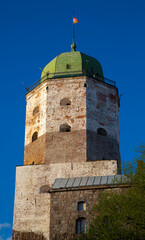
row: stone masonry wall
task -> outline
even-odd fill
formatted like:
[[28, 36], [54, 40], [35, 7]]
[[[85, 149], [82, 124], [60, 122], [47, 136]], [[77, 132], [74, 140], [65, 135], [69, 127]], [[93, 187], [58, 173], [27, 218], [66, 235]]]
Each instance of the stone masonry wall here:
[[[86, 77], [74, 77], [67, 79], [68, 78], [62, 79], [48, 80], [42, 83], [26, 96], [27, 105], [26, 114], [25, 146], [25, 150], [24, 163], [25, 165], [35, 163], [33, 164], [46, 163], [51, 163], [52, 157], [53, 155], [53, 162], [62, 162], [69, 162], [86, 161], [86, 88], [83, 86], [86, 81]], [[67, 123], [71, 128], [71, 132], [65, 133], [60, 132], [60, 125], [65, 124], [63, 123]], [[69, 98], [71, 102], [71, 105], [63, 106], [60, 105], [60, 101], [65, 98]], [[39, 132], [38, 133], [38, 140], [32, 142], [32, 136], [35, 131]], [[38, 105], [39, 111], [37, 114], [33, 115], [33, 111]]]
[[46, 150], [46, 163], [71, 163], [75, 163], [86, 162], [86, 131], [84, 130], [77, 130], [71, 132], [47, 133]]
[[[82, 217], [87, 219], [89, 225], [91, 221], [91, 216], [90, 212], [93, 206], [98, 203], [99, 195], [102, 191], [101, 189], [97, 190], [93, 189], [95, 190], [89, 190], [69, 191], [53, 192], [51, 193], [51, 197], [50, 224], [50, 240], [69, 240], [73, 239], [76, 234], [76, 221], [77, 219]], [[78, 211], [78, 201], [82, 201], [86, 202], [86, 211]]]
[[[45, 132], [46, 134], [46, 111], [47, 93], [46, 86], [47, 86], [46, 82], [43, 84], [41, 84], [28, 94], [26, 96], [26, 103], [27, 101], [26, 110], [26, 115], [25, 134], [25, 146], [30, 143], [32, 142], [32, 136], [35, 131], [39, 132], [38, 133], [38, 137], [42, 136]], [[33, 112], [36, 107], [38, 107], [39, 111], [35, 114], [33, 114]]]
[[[97, 81], [91, 78], [87, 78], [86, 99], [86, 118], [87, 140], [87, 160], [92, 161], [97, 160], [108, 159], [116, 159], [120, 164], [120, 151], [119, 144], [120, 146], [119, 133], [119, 122], [118, 118], [119, 106], [118, 93], [117, 88], [105, 83]], [[97, 130], [97, 129], [102, 128], [106, 131], [106, 136], [97, 134]]]
[[47, 239], [43, 236], [44, 235], [40, 233], [26, 232], [21, 232], [15, 231], [17, 232], [13, 232], [12, 239], [13, 240], [45, 240]]
[[24, 155], [25, 155], [24, 161], [25, 165], [32, 164], [38, 164], [45, 163], [46, 159], [45, 157], [46, 155], [46, 134], [43, 135], [38, 138], [38, 139], [33, 142], [30, 143], [25, 146], [25, 151]]
[[[34, 164], [48, 163], [69, 162], [93, 161], [107, 159], [109, 160], [114, 159], [118, 159], [118, 166], [120, 163], [119, 132], [118, 109], [118, 92], [116, 88], [108, 84], [90, 78], [82, 77], [75, 77], [71, 78], [65, 78], [48, 80], [42, 83], [38, 86], [26, 96], [27, 103], [26, 116], [25, 147], [24, 165], [35, 163]], [[71, 132], [60, 132], [60, 126], [66, 122], [71, 128]], [[108, 136], [102, 136], [97, 134], [97, 128], [102, 128], [106, 130]], [[60, 101], [65, 98], [67, 98], [71, 101], [71, 105], [61, 106]], [[36, 130], [38, 133], [38, 139], [32, 143], [32, 135]], [[33, 112], [37, 106], [39, 110], [34, 116]]]
[[13, 227], [14, 231], [27, 232], [38, 232], [42, 233], [47, 240], [49, 240], [50, 230], [50, 193], [41, 193], [40, 190], [42, 186], [48, 186], [49, 189], [54, 182], [56, 178], [65, 178], [89, 176], [112, 175], [116, 174], [117, 164], [115, 160], [105, 161], [90, 162], [72, 163], [47, 164], [35, 165], [30, 165], [17, 167], [16, 174], [15, 200], [14, 212]]
[[[106, 186], [107, 187], [89, 189], [83, 190], [75, 189], [77, 190], [63, 191], [64, 190], [53, 192], [51, 194], [51, 200], [50, 221], [50, 240], [69, 240], [73, 239], [76, 234], [76, 220], [79, 218], [84, 218], [87, 220], [88, 226], [89, 226], [92, 220], [92, 213], [91, 211], [94, 205], [98, 204], [99, 197], [102, 192], [105, 191], [111, 191], [109, 190], [111, 189]], [[78, 208], [78, 202], [79, 202], [82, 201], [86, 203], [86, 210], [79, 211]], [[111, 190], [116, 191], [121, 191], [125, 189], [123, 188], [112, 188]]]
[[[45, 161], [45, 157], [46, 149], [45, 144], [46, 146], [46, 108], [47, 96], [46, 83], [45, 83], [36, 88], [31, 92], [27, 95], [26, 99], [27, 103], [26, 110], [26, 114], [25, 135], [25, 141], [24, 160], [24, 164], [35, 164], [44, 163]], [[38, 132], [38, 138], [36, 141], [32, 142], [32, 136], [34, 132]], [[34, 115], [34, 111], [37, 106], [38, 110]]]

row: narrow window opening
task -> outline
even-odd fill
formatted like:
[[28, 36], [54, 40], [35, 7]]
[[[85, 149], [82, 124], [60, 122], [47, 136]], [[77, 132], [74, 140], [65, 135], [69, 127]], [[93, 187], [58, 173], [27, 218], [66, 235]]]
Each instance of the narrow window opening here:
[[63, 123], [60, 127], [60, 132], [71, 132], [71, 128], [66, 122], [64, 125]]
[[109, 230], [109, 219], [107, 215], [106, 215], [103, 220], [104, 227], [105, 227], [108, 232]]
[[99, 75], [99, 73], [96, 73], [95, 76], [96, 79], [98, 79]]
[[94, 71], [94, 68], [92, 66], [91, 68], [91, 73], [95, 72]]
[[66, 69], [70, 69], [71, 67], [71, 65], [70, 64], [66, 64]]
[[49, 87], [47, 85], [46, 90], [49, 90]]
[[69, 98], [63, 98], [60, 102], [61, 107], [62, 106], [71, 105], [71, 102]]
[[39, 107], [38, 106], [34, 108], [33, 112], [33, 116], [39, 112]]
[[85, 218], [78, 218], [76, 221], [76, 233], [78, 234], [82, 233], [86, 233], [87, 227], [88, 229], [88, 224]]
[[78, 211], [86, 211], [86, 202], [82, 201], [78, 202]]
[[38, 139], [38, 132], [34, 132], [34, 134], [32, 136], [32, 142], [33, 142]]
[[107, 131], [106, 130], [102, 128], [98, 128], [97, 131], [97, 133], [98, 135], [107, 136]]
[[87, 87], [87, 84], [85, 82], [84, 87]]

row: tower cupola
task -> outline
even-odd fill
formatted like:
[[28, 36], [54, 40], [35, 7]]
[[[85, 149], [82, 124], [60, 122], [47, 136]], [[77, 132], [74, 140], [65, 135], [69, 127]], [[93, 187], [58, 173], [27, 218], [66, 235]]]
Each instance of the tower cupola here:
[[55, 78], [83, 76], [85, 75], [91, 77], [95, 78], [99, 76], [101, 81], [103, 81], [103, 71], [101, 65], [98, 60], [92, 57], [78, 51], [72, 50], [74, 51], [69, 52], [65, 52], [60, 54], [56, 57], [44, 67], [44, 68], [41, 75], [41, 81], [43, 81], [49, 78]]

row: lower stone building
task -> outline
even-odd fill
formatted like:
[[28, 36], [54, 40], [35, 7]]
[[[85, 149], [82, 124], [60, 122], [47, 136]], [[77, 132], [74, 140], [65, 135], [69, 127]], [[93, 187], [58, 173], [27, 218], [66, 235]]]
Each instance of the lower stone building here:
[[[121, 181], [121, 175], [111, 175], [107, 176], [96, 176], [86, 177], [64, 178], [57, 178], [52, 186], [48, 185], [44, 185], [39, 188], [39, 183], [38, 188], [37, 198], [33, 196], [31, 200], [31, 212], [33, 204], [34, 210], [34, 216], [32, 215], [31, 218], [34, 217], [37, 219], [32, 219], [32, 225], [28, 220], [24, 220], [24, 216], [21, 216], [21, 220], [25, 226], [16, 226], [16, 228], [19, 228], [19, 231], [13, 231], [13, 240], [26, 240], [30, 239], [39, 240], [43, 239], [58, 240], [70, 240], [72, 239], [81, 233], [86, 231], [91, 222], [93, 218], [92, 210], [93, 206], [97, 205], [99, 200], [100, 194], [104, 191], [115, 191], [120, 192], [127, 188], [127, 185], [121, 185], [117, 183]], [[29, 218], [30, 209], [27, 208], [28, 213], [27, 218]], [[26, 200], [30, 202], [30, 199]], [[19, 221], [20, 224], [20, 218]]]
[[100, 194], [104, 191], [108, 191], [112, 190], [117, 192], [122, 190], [128, 186], [122, 185], [118, 186], [118, 181], [120, 181], [121, 175], [117, 175], [115, 176], [107, 176], [85, 177], [80, 178], [60, 179], [56, 179], [56, 180], [50, 191], [51, 197], [50, 223], [50, 240], [68, 240], [72, 239], [81, 233], [85, 233], [92, 220], [94, 216], [92, 210], [93, 206], [97, 205], [99, 200]]

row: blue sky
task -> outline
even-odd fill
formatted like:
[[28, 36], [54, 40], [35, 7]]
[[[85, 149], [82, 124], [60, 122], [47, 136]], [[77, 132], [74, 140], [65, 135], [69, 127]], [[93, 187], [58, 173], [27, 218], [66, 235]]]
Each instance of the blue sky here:
[[120, 112], [120, 136], [121, 158], [126, 161], [132, 160], [135, 156], [133, 148], [139, 144], [144, 143], [145, 129], [144, 125], [145, 121], [145, 37], [145, 0], [124, 0], [120, 1], [112, 0], [88, 0], [77, 0], [71, 1], [67, 0], [55, 0], [51, 1], [47, 0], [27, 0], [23, 1], [13, 0], [0, 1], [0, 77], [1, 85], [0, 102], [1, 116], [0, 120], [1, 132], [0, 144], [1, 148], [0, 175], [0, 185], [1, 189], [0, 206], [0, 240], [10, 240], [12, 227], [14, 198], [15, 176], [15, 171], [16, 165], [23, 165], [24, 141], [25, 113], [25, 91], [21, 81], [28, 87], [40, 78], [41, 72], [39, 67], [43, 68], [44, 66], [61, 52], [70, 51], [70, 46], [72, 42], [72, 10], [75, 9], [75, 15], [78, 19], [79, 23], [75, 25], [77, 50], [94, 57], [98, 59], [102, 65], [105, 77], [109, 78], [116, 81], [120, 94], [122, 94]]

